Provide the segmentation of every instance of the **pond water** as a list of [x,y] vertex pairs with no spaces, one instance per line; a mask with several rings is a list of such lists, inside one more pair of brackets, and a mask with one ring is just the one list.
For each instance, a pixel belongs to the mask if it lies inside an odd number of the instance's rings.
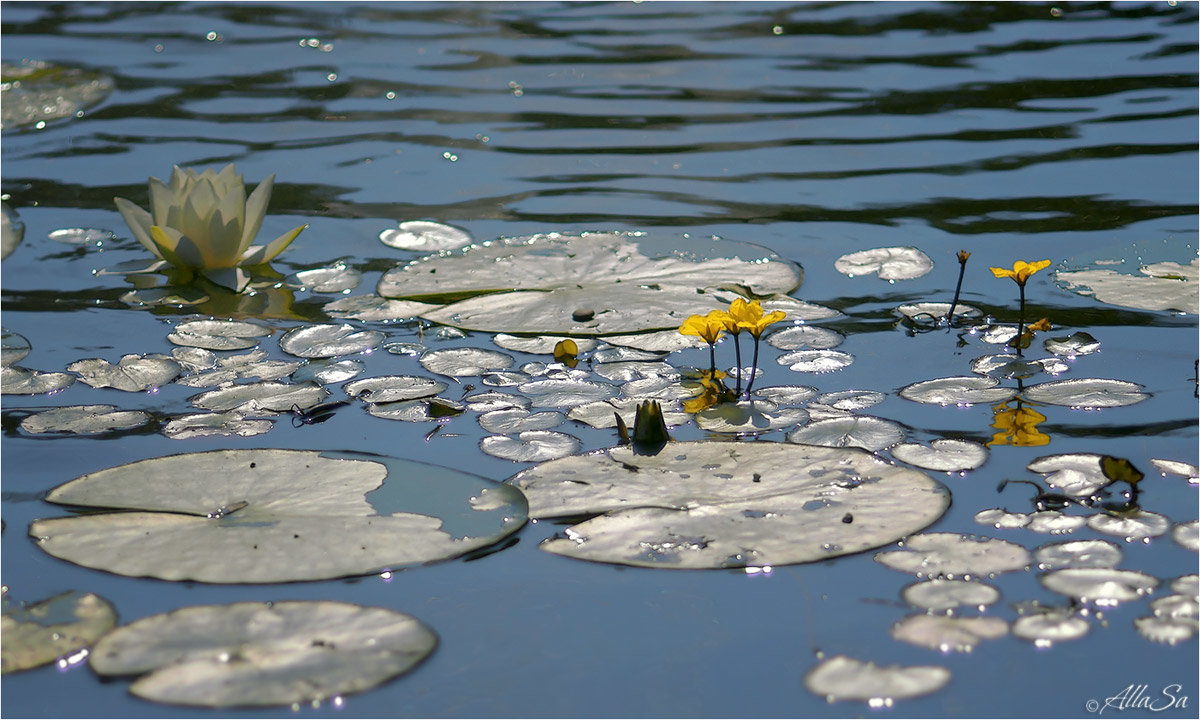
[[[762,245],[805,269],[796,297],[843,313],[813,324],[842,332],[851,366],[823,374],[795,372],[775,362],[783,351],[764,344],[760,385],[801,384],[820,391],[873,390],[886,398],[863,412],[904,425],[907,443],[951,437],[987,442],[994,432],[991,404],[949,408],[912,402],[897,393],[913,382],[970,373],[970,362],[1001,347],[960,331],[905,332],[892,309],[905,302],[950,301],[958,275],[957,250],[969,250],[962,300],[1007,323],[1016,321],[1017,287],[986,269],[1050,258],[1025,288],[1030,319],[1050,317],[1054,337],[1085,331],[1101,342],[1100,352],[1072,359],[1063,378],[1110,378],[1139,383],[1150,398],[1133,405],[1092,411],[1045,405],[1041,446],[993,445],[985,465],[965,473],[931,473],[949,488],[953,504],[926,532],[970,533],[1036,548],[1068,539],[1110,538],[1124,551],[1119,567],[1151,574],[1165,585],[1197,570],[1194,524],[1190,551],[1166,535],[1130,542],[1082,528],[1064,536],[979,524],[974,515],[992,507],[1032,513],[1029,486],[998,487],[1003,480],[1043,480],[1025,466],[1048,453],[1097,453],[1126,458],[1144,472],[1139,504],[1176,525],[1197,520],[1196,480],[1155,470],[1151,458],[1197,464],[1196,315],[1113,306],[1059,288],[1052,273],[1105,258],[1190,263],[1197,255],[1197,6],[1189,3],[1054,4],[802,3],[3,3],[3,61],[42,60],[111,77],[112,94],[75,116],[3,130],[3,194],[24,225],[24,240],[3,263],[3,326],[32,347],[20,366],[58,373],[80,359],[173,351],[168,332],[195,316],[259,318],[277,331],[259,346],[284,361],[277,338],[290,328],[329,320],[322,307],[339,296],[301,290],[276,296],[270,312],[238,303],[149,307],[124,302],[131,280],[93,272],[147,256],[112,205],[115,195],[146,205],[146,177],[234,162],[251,186],[276,173],[263,241],[305,222],[309,227],[271,266],[284,275],[341,261],[364,274],[349,296],[370,295],[383,273],[419,254],[384,246],[379,233],[411,219],[451,224],[480,241],[545,232],[644,231],[678,245],[713,236]],[[537,545],[564,527],[548,520],[523,526],[514,543],[487,555],[354,579],[271,585],[211,585],[125,577],[72,565],[41,552],[25,532],[32,520],[63,514],[44,494],[79,475],[146,458],[220,448],[287,448],[376,453],[442,465],[500,481],[527,467],[479,451],[484,432],[469,411],[442,426],[376,419],[356,401],[320,424],[294,426],[284,416],[264,435],[176,440],[159,433],[164,420],[191,411],[196,389],[173,384],[140,394],[76,384],[58,393],[3,396],[3,583],[12,602],[31,602],[70,590],[92,591],[113,602],[122,623],[187,606],[241,601],[336,600],[409,612],[436,630],[441,644],[427,661],[393,683],[313,707],[210,711],[152,704],[128,695],[128,679],[100,681],[85,663],[62,670],[52,665],[3,678],[3,715],[40,717],[519,716],[857,716],[875,712],[859,701],[829,703],[802,682],[820,658],[842,654],[880,664],[942,665],[953,673],[945,688],[877,712],[928,717],[1085,717],[1088,703],[1142,684],[1161,708],[1165,689],[1188,698],[1155,716],[1194,716],[1199,699],[1196,637],[1173,646],[1147,641],[1133,623],[1151,612],[1146,598],[1111,608],[1075,608],[1091,626],[1086,636],[1044,648],[1008,634],[963,653],[943,653],[892,639],[891,626],[912,612],[899,593],[918,578],[878,564],[869,552],[763,572],[662,570],[583,562],[544,552]],[[93,437],[26,433],[19,420],[50,407],[100,403],[147,411],[158,419],[146,429]],[[915,246],[935,261],[928,275],[894,282],[839,274],[833,262],[849,252],[893,246]],[[1031,568],[987,579],[1002,595],[983,615],[1014,621],[1029,602],[1064,605]],[[448,338],[426,323],[353,322],[402,343],[498,349],[486,331]],[[364,376],[431,375],[413,357],[378,351],[358,356]],[[558,426],[589,450],[614,445],[616,433],[572,422]],[[67,244],[49,236],[64,227],[112,231],[102,243]],[[705,366],[708,352],[697,348],[668,355],[675,366]],[[708,437],[691,422],[671,431],[681,441]],[[1146,708],[1109,709],[1105,715],[1148,716]],[[509,351],[519,365],[549,357]],[[733,356],[727,341],[716,348],[725,368]],[[780,430],[757,441],[785,442]]]

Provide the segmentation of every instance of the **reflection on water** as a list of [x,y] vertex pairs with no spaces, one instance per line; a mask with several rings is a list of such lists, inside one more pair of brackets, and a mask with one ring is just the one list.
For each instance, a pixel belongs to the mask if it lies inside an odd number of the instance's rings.
[[[57,372],[82,358],[171,351],[165,337],[182,316],[259,317],[280,334],[302,321],[327,323],[326,296],[288,285],[292,274],[342,261],[363,279],[347,296],[368,295],[382,274],[416,255],[378,241],[397,221],[428,220],[456,225],[478,240],[551,231],[636,230],[758,243],[804,266],[805,280],[796,296],[846,313],[821,323],[842,334],[853,364],[834,373],[801,377],[764,356],[757,386],[811,384],[817,392],[878,391],[888,398],[868,411],[903,424],[911,442],[953,437],[993,442],[986,465],[946,480],[955,502],[934,531],[996,535],[1031,548],[1061,537],[976,523],[975,513],[1003,503],[995,488],[1044,453],[1102,452],[1148,467],[1152,458],[1196,463],[1195,316],[1112,307],[1057,289],[1049,273],[1127,252],[1133,262],[1189,262],[1197,250],[1197,6],[1189,3],[404,3],[6,3],[3,8],[4,60],[39,59],[110,76],[113,93],[81,116],[3,132],[3,194],[26,227],[23,242],[3,263],[4,327],[29,341],[25,367]],[[910,715],[1077,716],[1101,676],[1117,691],[1132,681],[1105,664],[1114,650],[1154,679],[1181,679],[1194,699],[1196,661],[1147,642],[1132,628],[1138,609],[1107,610],[1088,636],[1040,652],[1006,639],[984,642],[969,659],[951,659],[889,639],[904,577],[861,556],[758,574],[658,573],[563,561],[535,547],[555,530],[543,523],[524,528],[525,541],[467,564],[452,563],[342,583],[214,589],[104,576],[34,554],[21,530],[46,511],[39,494],[78,475],[136,459],[216,447],[297,447],[374,452],[445,465],[499,480],[524,466],[479,453],[473,412],[436,425],[381,421],[351,405],[316,425],[279,423],[261,438],[172,440],[153,430],[188,407],[190,388],[166,385],[151,396],[76,385],[54,396],[4,397],[5,583],[30,600],[77,588],[111,597],[124,621],[190,604],[290,597],[338,599],[411,611],[442,634],[442,647],[417,674],[338,706],[359,715],[784,716],[861,714],[861,704],[827,704],[799,683],[818,651],[890,664],[947,664],[955,680],[934,696],[897,702]],[[114,210],[114,196],[147,206],[146,177],[166,177],[172,166],[219,167],[232,161],[252,184],[276,172],[277,182],[261,236],[311,223],[249,297],[191,286],[190,305],[159,305],[166,290],[92,272],[146,256]],[[1026,319],[1051,318],[1054,338],[1084,331],[1101,343],[1101,351],[1066,361],[1068,377],[1118,378],[1142,384],[1149,399],[1128,407],[1086,411],[1021,402],[947,409],[898,399],[899,388],[932,378],[969,375],[972,360],[998,349],[961,329],[897,323],[900,303],[951,301],[961,249],[971,253],[960,300],[993,318],[1015,319],[1017,300],[986,268],[1051,257],[1056,265],[1028,281]],[[125,683],[100,684],[84,669],[5,677],[6,714],[154,716],[164,709],[125,698]],[[36,441],[16,427],[35,408],[106,402],[153,414],[151,430],[95,440],[67,437]],[[916,246],[935,262],[928,276],[893,283],[836,273],[833,261],[849,252],[889,246]],[[1195,570],[1195,555],[1163,537],[1128,547],[1124,564],[1166,581]],[[1139,504],[1178,523],[1194,519],[1195,488],[1179,477],[1152,475],[1141,482]],[[367,323],[397,341],[433,348],[493,345],[486,333],[445,340],[415,323]],[[988,613],[1014,620],[1013,604],[1054,601],[1028,572],[995,580],[1009,606]],[[360,357],[365,377],[424,372],[411,356],[380,353]],[[70,248],[47,236],[65,227],[112,231]],[[586,450],[613,443],[612,434],[580,427]],[[673,354],[681,364],[705,365],[706,350]],[[1041,358],[1041,336],[1025,352]]]

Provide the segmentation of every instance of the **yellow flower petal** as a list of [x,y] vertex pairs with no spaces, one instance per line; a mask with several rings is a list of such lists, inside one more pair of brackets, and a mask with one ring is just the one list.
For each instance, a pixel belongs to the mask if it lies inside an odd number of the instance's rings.
[[1020,285],[1024,286],[1029,277],[1033,274],[1047,267],[1051,264],[1051,260],[1047,259],[1031,263],[1023,261],[1016,261],[1013,266],[1012,270],[996,267],[989,268],[996,278],[1008,277],[1011,278]]

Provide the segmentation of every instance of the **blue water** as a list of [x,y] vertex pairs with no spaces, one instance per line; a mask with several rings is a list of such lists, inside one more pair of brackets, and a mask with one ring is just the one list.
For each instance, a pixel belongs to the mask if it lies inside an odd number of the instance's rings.
[[[989,440],[991,410],[919,406],[894,394],[912,381],[967,373],[970,360],[996,349],[942,331],[910,337],[895,327],[891,308],[906,301],[948,300],[957,278],[956,250],[971,251],[963,300],[1011,321],[1016,288],[986,271],[1022,259],[1084,262],[1135,242],[1160,244],[1179,263],[1197,256],[1197,6],[1193,3],[1050,4],[818,3],[3,3],[0,7],[5,62],[31,58],[85,67],[115,78],[113,94],[81,117],[3,133],[3,194],[25,224],[25,242],[2,264],[3,326],[31,342],[22,366],[60,372],[77,359],[171,351],[165,334],[187,313],[130,308],[118,299],[130,287],[121,276],[93,276],[91,271],[145,256],[113,208],[114,195],[144,203],[146,176],[169,176],[171,166],[236,165],[250,184],[276,172],[276,190],[260,237],[270,239],[302,222],[311,225],[274,265],[283,274],[343,259],[366,273],[355,295],[369,293],[382,272],[413,256],[381,245],[377,235],[398,221],[424,219],[457,225],[479,240],[549,231],[646,230],[678,242],[713,235],[762,244],[805,267],[798,297],[840,309],[847,317],[822,323],[844,333],[855,364],[829,375],[793,374],[764,353],[765,383],[878,390],[889,398],[866,412],[905,424],[910,442],[950,435]],[[426,441],[431,426],[378,420],[352,405],[320,425],[292,428],[285,420],[259,438],[176,441],[151,432],[106,439],[32,437],[15,427],[34,408],[102,402],[170,414],[184,413],[195,390],[173,384],[151,396],[76,385],[54,396],[3,396],[3,582],[14,600],[33,601],[76,588],[112,600],[123,622],[189,605],[250,600],[327,599],[388,607],[417,616],[442,637],[436,653],[410,675],[332,706],[215,712],[153,705],[127,695],[128,680],[100,681],[86,666],[5,676],[0,710],[7,716],[795,717],[875,715],[860,703],[828,704],[801,684],[820,651],[888,664],[945,664],[954,674],[946,689],[878,713],[907,717],[1078,717],[1089,699],[1113,696],[1130,684],[1181,684],[1190,704],[1154,716],[1194,716],[1199,699],[1196,639],[1173,648],[1151,644],[1134,632],[1133,619],[1148,613],[1145,600],[1105,612],[1086,637],[1042,651],[1012,636],[984,642],[971,655],[944,655],[891,640],[889,626],[909,613],[898,593],[916,579],[874,564],[869,553],[752,576],[736,571],[668,572],[581,563],[536,549],[561,527],[543,521],[523,528],[516,545],[474,561],[453,561],[379,577],[279,586],[219,587],[119,577],[70,565],[36,550],[24,531],[32,519],[62,514],[40,495],[84,473],[148,457],[228,447],[276,447],[384,453],[503,479],[525,467],[478,452],[483,430],[467,415]],[[1027,488],[995,492],[1003,478],[1038,479],[1023,466],[1049,452],[1101,452],[1128,458],[1147,473],[1141,506],[1179,522],[1197,519],[1196,487],[1150,470],[1150,457],[1197,463],[1196,316],[1110,307],[1057,288],[1046,271],[1029,281],[1030,314],[1101,339],[1102,352],[1077,359],[1068,377],[1118,378],[1141,383],[1153,397],[1135,406],[1090,412],[1043,408],[1050,446],[993,448],[988,464],[964,477],[943,477],[955,502],[930,531],[976,533],[1036,547],[1065,538],[977,525],[973,514],[991,506],[1028,512]],[[856,249],[916,245],[937,263],[930,275],[894,284],[836,273],[833,260]],[[1165,537],[1126,546],[1122,564],[1166,580],[1197,571],[1197,557]],[[1012,621],[1018,601],[1060,602],[1030,571],[996,578],[1003,599],[987,613]],[[99,248],[63,246],[46,235],[63,227],[105,228],[119,237]],[[363,359],[367,375],[426,374],[414,359],[378,352]],[[298,292],[295,315],[317,321],[325,299]],[[610,445],[613,434],[570,425],[587,449]],[[442,342],[425,337],[429,347],[493,346],[485,334]],[[415,340],[412,326],[390,326],[389,340]],[[706,352],[672,355],[676,364],[704,364]]]

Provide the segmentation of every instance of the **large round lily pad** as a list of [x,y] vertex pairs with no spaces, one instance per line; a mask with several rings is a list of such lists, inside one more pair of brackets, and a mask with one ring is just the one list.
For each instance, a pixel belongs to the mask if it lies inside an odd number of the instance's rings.
[[405,672],[426,658],[438,644],[434,632],[411,616],[387,609],[325,601],[321,602],[243,602],[220,606],[195,606],[141,619],[107,634],[95,647],[89,663],[98,674],[109,676],[143,675],[129,688],[133,694],[151,701],[194,706],[217,707],[283,705],[322,700],[370,688]]
[[542,545],[544,550],[580,559],[657,568],[715,568],[790,564],[814,561],[878,547],[926,527],[940,517],[950,502],[949,490],[923,473],[890,465],[861,450],[772,443],[679,442],[669,444],[656,455],[641,455],[628,446],[550,461],[519,473],[508,480],[528,496],[533,518],[604,514],[573,526]]
[[718,239],[651,238],[642,233],[597,232],[577,234],[544,234],[476,244],[457,252],[429,256],[385,273],[378,286],[379,296],[452,304],[421,314],[428,320],[465,329],[526,334],[605,335],[677,328],[689,315],[727,307],[734,293],[715,290],[723,285],[744,287],[757,294],[788,293],[799,285],[803,275],[795,264],[760,246]]
[[516,530],[526,521],[526,500],[513,488],[447,468],[374,455],[273,449],[209,451],[154,458],[87,474],[54,489],[46,497],[52,503],[114,511],[33,521],[28,532],[47,553],[74,563],[124,575],[220,583],[265,583],[335,578],[448,559],[488,545]]

